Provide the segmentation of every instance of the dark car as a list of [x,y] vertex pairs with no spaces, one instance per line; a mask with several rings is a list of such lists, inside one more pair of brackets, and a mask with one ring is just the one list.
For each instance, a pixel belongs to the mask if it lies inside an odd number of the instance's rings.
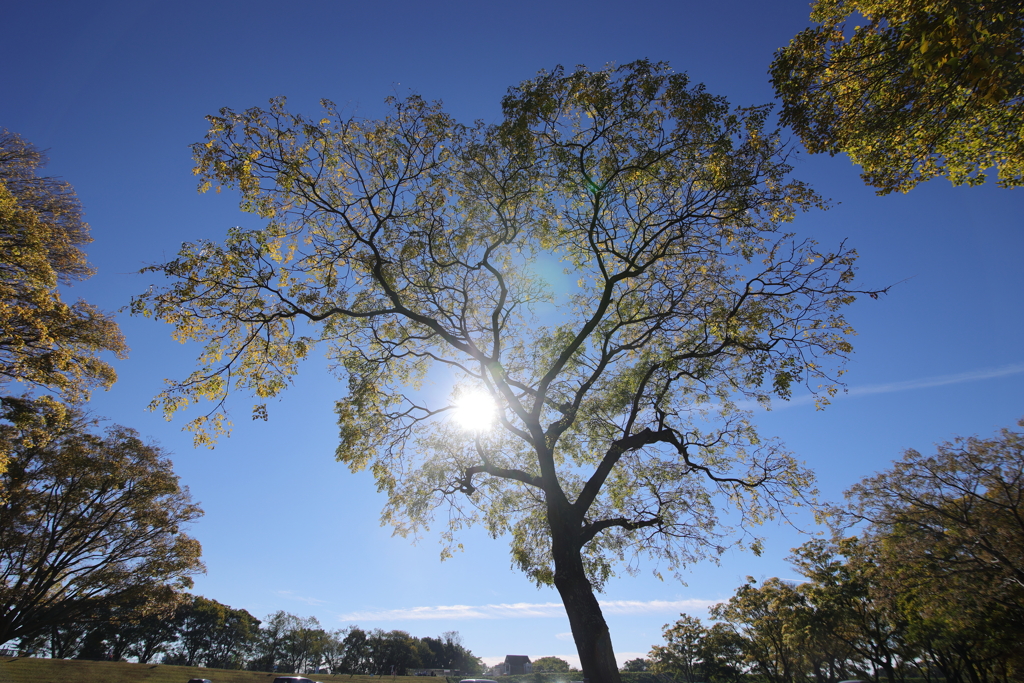
[[188,683],[211,683],[213,682],[209,679],[201,678],[193,678],[188,681]]
[[319,683],[308,678],[300,676],[279,676],[274,679],[273,683]]

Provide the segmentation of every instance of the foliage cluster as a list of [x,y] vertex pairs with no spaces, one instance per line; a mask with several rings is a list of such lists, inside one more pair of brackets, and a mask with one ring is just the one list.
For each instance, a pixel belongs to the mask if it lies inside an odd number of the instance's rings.
[[[1017,0],[816,0],[810,18],[819,24],[802,32],[778,53],[769,71],[782,104],[782,121],[794,128],[810,152],[844,153],[863,168],[863,179],[882,193],[908,190],[921,181],[945,174],[955,185],[984,183],[987,169],[996,167],[999,185],[1009,187],[1024,185],[1024,142],[1019,133],[1024,110],[1024,15]],[[851,30],[846,23],[859,20],[864,22]]]
[[[580,681],[584,676],[577,670],[573,669],[568,672],[554,673],[541,673],[535,672],[528,674],[518,674],[499,677],[502,683],[568,683],[573,680]],[[620,673],[621,683],[674,683],[671,679],[663,674],[657,674],[650,672],[629,671],[624,668]],[[451,677],[447,683],[459,683],[459,678]]]
[[476,674],[484,669],[481,660],[465,648],[458,632],[451,631],[443,633],[440,637],[427,637],[419,638],[399,630],[386,632],[379,629],[364,631],[355,625],[338,632],[339,641],[335,654],[337,663],[332,670],[343,673],[384,675],[393,672],[403,675],[416,669],[442,669],[465,674]]
[[1017,628],[1024,631],[1024,432],[1004,428],[996,438],[961,438],[939,445],[935,454],[925,455],[910,449],[889,471],[865,479],[850,490],[852,504],[841,512],[845,521],[867,523],[873,540],[888,561],[889,581],[910,593],[921,596],[941,594],[950,615],[971,614],[980,609],[1014,619]]
[[540,657],[532,661],[532,671],[536,673],[543,673],[547,672],[554,673],[562,673],[570,671],[570,666],[568,662],[558,657],[552,656]]
[[621,670],[623,672],[645,672],[650,670],[650,661],[641,657],[625,661]]
[[59,288],[87,278],[93,273],[81,248],[91,242],[88,225],[82,221],[82,208],[72,187],[60,179],[38,175],[46,163],[45,155],[17,135],[0,128],[0,398],[10,397],[13,383],[23,386],[22,392],[39,388],[67,401],[79,402],[87,398],[92,388],[109,386],[117,379],[114,370],[100,355],[106,351],[123,358],[128,348],[113,318],[82,300],[69,304],[63,301]]
[[[87,278],[93,273],[81,248],[91,242],[88,225],[82,221],[82,208],[72,187],[60,179],[38,175],[46,163],[46,156],[16,134],[0,128],[0,421],[22,427],[33,423],[30,415],[40,409],[58,415],[63,401],[81,403],[95,387],[108,388],[117,378],[112,366],[100,357],[105,351],[124,358],[128,348],[113,318],[82,300],[69,304],[63,300],[59,288]],[[6,466],[10,444],[0,444],[0,472]],[[33,432],[32,439],[41,443],[49,437],[46,429]],[[34,399],[29,395],[41,391],[43,395]]]

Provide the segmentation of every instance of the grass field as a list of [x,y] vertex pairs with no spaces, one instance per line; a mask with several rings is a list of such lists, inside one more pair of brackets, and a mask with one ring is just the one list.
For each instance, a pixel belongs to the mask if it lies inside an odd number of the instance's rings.
[[[208,678],[214,683],[271,683],[278,674],[259,672],[120,662],[98,662],[79,660],[58,660],[39,658],[18,658],[2,657],[0,661],[0,683],[186,683],[192,678]],[[441,683],[444,678],[400,677],[385,677],[314,674],[308,674],[308,678],[325,683],[381,683],[393,680],[397,683],[422,683],[426,680]]]

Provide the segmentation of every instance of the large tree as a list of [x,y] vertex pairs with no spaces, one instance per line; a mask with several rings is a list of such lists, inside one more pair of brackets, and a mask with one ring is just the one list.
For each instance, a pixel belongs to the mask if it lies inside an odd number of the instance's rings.
[[[909,450],[890,469],[863,480],[849,491],[850,502],[844,513],[845,519],[869,523],[864,534],[873,547],[880,567],[878,583],[890,593],[899,594],[912,634],[918,642],[947,643],[953,658],[969,662],[968,653],[983,660],[1023,651],[1024,635],[1024,431],[1004,429],[994,438],[967,437],[940,444],[932,455]],[[1018,659],[1016,667],[1024,667],[1024,660]]]
[[384,631],[380,629],[374,629],[368,635],[367,643],[368,656],[371,672],[379,676],[395,675],[406,676],[408,668],[420,668],[421,663],[417,646],[417,640],[408,633],[400,630]]
[[745,677],[744,650],[747,642],[730,624],[719,622],[706,629],[698,619],[682,613],[674,624],[665,624],[662,633],[665,645],[654,645],[647,658],[627,661],[623,671],[651,671],[657,674],[667,674],[675,680],[694,681],[709,681],[715,683],[736,683]]
[[362,674],[372,672],[369,660],[369,650],[367,633],[357,626],[349,627],[342,639],[343,652],[339,667],[332,670],[337,673]]
[[131,615],[132,618],[115,626],[124,634],[129,643],[127,652],[141,663],[147,663],[157,656],[166,652],[179,635],[179,626],[178,611],[187,608],[187,596],[177,593],[172,600],[165,601],[162,610],[146,610],[143,616]]
[[996,167],[1000,186],[1011,187],[1024,184],[1024,140],[1019,133],[1024,113],[1024,71],[1020,68],[1024,46],[1024,15],[1017,0],[816,0],[810,18],[819,24],[800,33],[777,54],[769,72],[782,103],[782,120],[793,127],[810,152],[844,153],[863,168],[862,178],[882,194],[896,190],[906,192],[920,182],[943,174],[955,184],[982,184],[987,169]]
[[[563,600],[586,675],[594,681],[619,680],[610,636],[595,595],[621,560],[633,571],[638,554],[658,556],[672,569],[721,551],[736,540],[757,541],[748,530],[808,490],[811,475],[775,442],[761,440],[735,402],[789,396],[796,385],[831,386],[832,370],[851,349],[841,307],[851,302],[854,252],[844,246],[825,251],[781,231],[797,212],[822,205],[816,193],[789,177],[788,151],[765,125],[767,108],[734,108],[663,65],[639,62],[599,71],[555,69],[508,91],[502,124],[465,126],[417,96],[390,100],[391,112],[381,120],[342,118],[328,101],[322,118],[288,113],[281,98],[269,108],[213,115],[207,141],[194,147],[202,187],[237,187],[244,207],[266,221],[258,228],[230,230],[225,243],[187,243],[174,261],[152,268],[172,281],[134,300],[135,311],[174,324],[177,338],[205,344],[198,371],[173,385],[155,402],[170,413],[207,398],[216,406],[190,424],[201,442],[223,430],[225,398],[234,389],[275,397],[316,345],[323,344],[345,390],[336,407],[340,434],[337,458],[355,470],[369,466],[389,499],[382,517],[404,535],[426,527],[439,507],[447,509],[446,553],[463,525],[481,521],[492,534],[511,534],[513,562],[538,584],[555,585]],[[475,407],[495,422],[490,429],[459,428],[460,407]],[[719,516],[724,507],[743,533],[732,537]],[[447,386],[440,391],[422,389],[424,381]],[[268,415],[260,402],[253,416]]]
[[[74,621],[93,621],[106,610],[134,603],[143,615],[147,604],[164,594],[166,587],[191,587],[191,575],[201,570],[199,543],[182,532],[182,527],[202,514],[171,469],[171,463],[159,448],[143,442],[134,431],[117,425],[97,434],[79,413],[61,413],[41,426],[0,425],[0,442],[11,455],[9,465],[0,477],[0,643]],[[34,436],[50,431],[50,438],[41,445]]]
[[876,548],[853,537],[828,542],[816,538],[797,548],[789,559],[806,580],[799,587],[808,607],[807,634],[804,642],[817,679],[838,680],[853,678],[865,671],[872,671],[877,678],[884,676],[891,683],[902,682],[909,674],[915,658],[908,650],[906,640],[906,624],[898,609],[899,595],[885,591],[893,586],[878,582],[886,572],[878,566]]
[[249,670],[264,671],[275,671],[274,667],[282,659],[288,637],[299,620],[298,616],[279,610],[263,620],[253,647],[252,656],[248,664]]
[[294,620],[284,640],[282,660],[286,667],[287,671],[308,673],[316,671],[322,658],[321,653],[327,634],[320,626],[319,621],[314,617],[299,618],[293,616]]

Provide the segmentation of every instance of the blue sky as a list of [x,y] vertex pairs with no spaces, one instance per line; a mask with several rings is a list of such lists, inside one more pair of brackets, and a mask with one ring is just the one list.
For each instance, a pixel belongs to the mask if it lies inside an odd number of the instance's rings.
[[[642,58],[665,61],[738,104],[760,104],[773,98],[766,71],[774,51],[808,23],[804,0],[691,2],[440,2],[94,1],[59,0],[8,4],[0,58],[5,73],[0,124],[50,152],[49,173],[70,181],[79,193],[95,240],[88,253],[99,274],[70,292],[113,312],[150,284],[136,269],[172,257],[182,241],[221,236],[229,225],[253,225],[254,218],[237,212],[234,195],[196,194],[188,146],[206,133],[204,116],[224,107],[262,106],[271,96],[286,95],[293,110],[313,113],[324,96],[364,117],[380,115],[386,95],[413,92],[441,101],[459,120],[497,121],[505,88],[557,64],[599,66]],[[212,451],[192,449],[190,436],[145,408],[167,377],[185,376],[197,351],[174,343],[166,325],[120,316],[132,357],[117,364],[119,383],[92,401],[95,412],[140,431],[172,452],[176,470],[207,514],[191,531],[203,544],[208,573],[196,579],[196,592],[262,617],[279,609],[318,618],[325,627],[401,628],[421,637],[458,629],[471,651],[493,662],[509,654],[576,656],[566,620],[554,590],[539,590],[509,567],[506,542],[475,531],[464,535],[466,551],[441,564],[436,538],[428,534],[415,545],[378,525],[382,499],[367,474],[351,474],[332,458],[336,439],[332,406],[341,391],[314,361],[263,422],[251,423],[240,400],[235,434]],[[800,156],[795,173],[835,202],[832,210],[801,216],[794,229],[827,245],[846,239],[860,251],[860,281],[874,287],[898,283],[882,300],[858,302],[848,314],[859,334],[847,377],[849,391],[820,412],[803,396],[756,417],[765,434],[778,436],[817,472],[823,497],[834,499],[858,479],[883,468],[906,448],[926,449],[955,435],[990,434],[1024,416],[1021,291],[1024,287],[1024,191],[952,187],[944,180],[931,181],[907,195],[876,197],[846,159]],[[790,527],[770,526],[764,557],[738,553],[689,568],[686,585],[651,577],[652,566],[610,582],[603,598],[619,660],[644,655],[681,611],[703,616],[707,605],[726,598],[747,577],[794,576],[783,558],[804,539]]]

